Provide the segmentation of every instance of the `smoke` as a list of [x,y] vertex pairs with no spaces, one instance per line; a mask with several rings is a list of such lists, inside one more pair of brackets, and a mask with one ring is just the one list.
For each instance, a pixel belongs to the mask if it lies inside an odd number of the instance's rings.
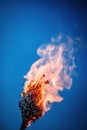
[[[37,49],[37,54],[41,57],[35,62],[34,62],[29,71],[24,77],[26,78],[26,81],[24,85],[24,92],[20,95],[22,96],[22,100],[20,103],[20,107],[23,114],[24,109],[24,106],[26,106],[25,108],[25,112],[24,113],[26,113],[26,111],[28,111],[28,115],[26,118],[25,114],[22,116],[23,120],[27,120],[25,121],[29,123],[25,123],[27,127],[31,122],[32,122],[40,118],[46,111],[50,110],[51,106],[51,103],[56,102],[61,102],[63,99],[64,98],[59,95],[59,91],[63,91],[64,88],[69,89],[71,88],[72,84],[72,75],[74,72],[74,68],[76,67],[75,62],[75,58],[74,54],[75,54],[74,40],[68,36],[66,37],[62,37],[64,36],[60,35],[56,38],[51,38],[51,42],[47,44],[45,44],[41,46]],[[26,103],[25,103],[24,99],[27,99],[27,106]],[[35,110],[37,110],[38,109],[36,116],[35,114]],[[29,98],[25,98],[27,94]],[[22,105],[23,104],[22,102],[24,101],[24,105]],[[31,106],[31,105],[32,105],[32,109]]]

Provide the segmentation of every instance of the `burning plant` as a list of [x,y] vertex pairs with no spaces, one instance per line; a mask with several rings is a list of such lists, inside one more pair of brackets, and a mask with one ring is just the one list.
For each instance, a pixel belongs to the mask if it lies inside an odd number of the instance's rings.
[[[59,94],[58,92],[63,90],[65,88],[70,89],[70,88],[72,84],[72,80],[71,75],[75,66],[74,59],[75,59],[73,54],[74,54],[73,40],[69,37],[63,40],[62,36],[61,35],[56,38],[51,38],[51,43],[46,45],[44,45],[38,48],[37,53],[41,58],[34,63],[31,67],[30,70],[25,77],[27,79],[24,85],[24,90],[21,94],[22,98],[20,102],[19,101],[19,106],[21,110],[22,114],[23,121],[21,126],[20,130],[24,130],[26,127],[30,125],[30,123],[35,121],[41,117],[43,116],[46,111],[50,110],[51,104],[51,103],[56,102],[61,102],[63,99]],[[63,41],[65,40],[66,42]]]

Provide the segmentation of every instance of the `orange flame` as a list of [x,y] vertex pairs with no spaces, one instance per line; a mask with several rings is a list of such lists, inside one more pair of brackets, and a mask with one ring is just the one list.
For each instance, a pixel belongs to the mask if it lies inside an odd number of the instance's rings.
[[[72,75],[73,70],[75,67],[74,59],[75,59],[73,54],[74,52],[73,44],[73,40],[67,36],[66,43],[63,42],[62,37],[61,35],[56,38],[52,38],[50,44],[44,45],[38,48],[37,53],[40,57],[40,59],[35,62],[31,67],[29,71],[26,76],[23,76],[28,80],[25,82],[24,89],[24,93],[31,93],[33,94],[35,99],[33,100],[35,101],[37,106],[41,106],[39,107],[42,108],[42,115],[47,111],[51,108],[50,107],[49,103],[58,102],[60,102],[64,99],[59,95],[59,91],[62,91],[64,88],[69,89],[71,88],[72,82],[71,73]],[[29,122],[30,124],[30,121]]]

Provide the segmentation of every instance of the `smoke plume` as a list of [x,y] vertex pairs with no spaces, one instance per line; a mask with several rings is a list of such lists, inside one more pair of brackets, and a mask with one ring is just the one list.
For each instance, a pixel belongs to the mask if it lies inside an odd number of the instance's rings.
[[60,35],[56,38],[51,38],[51,42],[47,44],[45,44],[41,46],[37,49],[37,54],[41,57],[36,61],[34,62],[29,71],[24,77],[26,78],[26,81],[24,85],[24,90],[21,94],[22,98],[20,102],[19,101],[19,106],[21,110],[22,114],[22,117],[23,121],[20,130],[24,130],[26,127],[30,125],[30,123],[35,121],[44,115],[46,111],[50,110],[52,102],[61,102],[63,99],[64,98],[59,95],[59,91],[63,91],[64,88],[69,89],[71,88],[72,84],[72,75],[74,71],[73,71],[76,66],[75,67],[75,62],[74,49],[75,51],[74,45],[74,41],[69,37],[64,37],[61,35]]

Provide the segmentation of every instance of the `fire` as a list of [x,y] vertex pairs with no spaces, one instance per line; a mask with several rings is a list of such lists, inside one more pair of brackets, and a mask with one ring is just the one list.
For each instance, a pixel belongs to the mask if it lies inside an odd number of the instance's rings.
[[[50,104],[54,102],[60,102],[64,99],[59,95],[59,91],[63,91],[64,88],[69,89],[71,88],[72,83],[72,79],[71,77],[73,70],[75,67],[74,58],[75,60],[73,53],[74,55],[73,41],[71,38],[67,37],[66,39],[66,43],[65,44],[62,40],[62,36],[61,35],[56,38],[52,38],[50,44],[44,45],[38,48],[37,53],[40,57],[40,59],[35,62],[31,67],[29,71],[26,76],[23,76],[27,79],[24,85],[24,92],[22,92],[21,97],[22,95],[22,100],[20,103],[20,107],[22,111],[23,122],[22,125],[21,130],[22,130],[28,126],[30,125],[30,123],[38,119],[42,116],[43,116],[46,111],[50,110],[51,105]],[[23,102],[24,100],[24,104],[23,106]],[[28,98],[27,96],[28,94]],[[25,105],[26,104],[28,105]],[[26,114],[27,113],[29,114]]]

